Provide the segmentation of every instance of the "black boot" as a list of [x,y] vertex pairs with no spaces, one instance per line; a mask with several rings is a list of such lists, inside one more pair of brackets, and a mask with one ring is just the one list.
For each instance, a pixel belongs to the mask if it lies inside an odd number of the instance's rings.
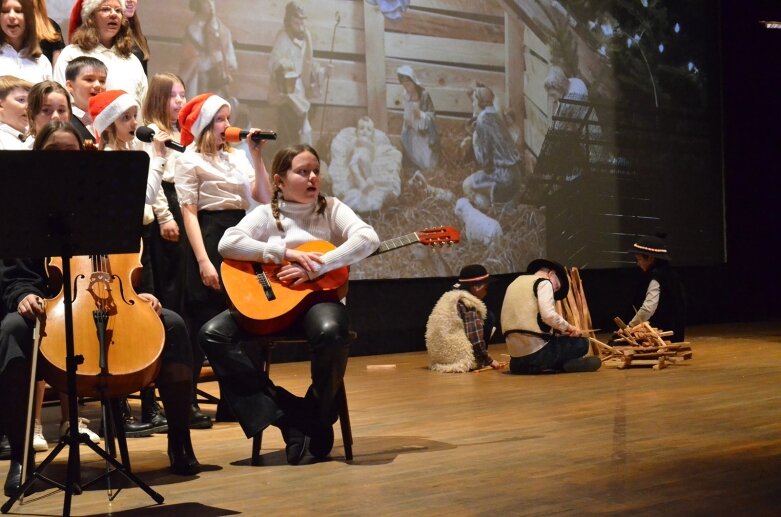
[[200,465],[194,454],[188,424],[191,408],[189,403],[191,390],[190,379],[183,382],[174,382],[167,384],[158,384],[159,389],[168,418],[169,423],[168,442],[168,453],[172,472],[179,475],[194,475],[200,471]]
[[0,460],[9,459],[11,455],[11,451],[9,442],[7,436],[4,434],[0,434]]
[[[10,497],[17,493],[21,485],[22,463],[23,462],[12,459],[9,464],[9,468],[4,486],[4,494],[6,497]],[[28,463],[26,475],[29,480],[35,470],[34,453],[31,449],[28,459]],[[31,484],[25,492],[25,496],[31,494],[34,490],[35,484]]]
[[191,407],[189,419],[189,429],[208,429],[212,427],[213,423],[210,417],[206,414],[202,413],[197,403],[193,403]]
[[148,423],[152,425],[152,429],[154,433],[164,433],[168,431],[168,421],[156,399],[154,388],[147,388],[141,391],[141,405],[142,415],[141,419],[142,423]]
[[150,436],[153,434],[153,424],[140,422],[133,417],[127,397],[120,400],[120,409],[124,423],[125,434],[127,438],[134,438]]
[[309,446],[309,437],[305,435],[303,431],[291,424],[288,418],[283,416],[273,424],[279,428],[281,432],[286,445],[286,460],[289,465],[298,465],[303,458]]
[[168,446],[168,454],[172,472],[177,475],[190,476],[197,474],[201,471],[201,466],[194,454],[190,438],[189,433],[183,436],[175,436],[180,433],[169,433]]
[[315,429],[310,440],[309,449],[310,453],[317,459],[324,459],[329,455],[333,447],[334,441],[334,433],[332,425],[323,425]]
[[11,497],[19,490],[21,483],[22,463],[17,461],[11,460],[4,487],[4,495],[7,497]]

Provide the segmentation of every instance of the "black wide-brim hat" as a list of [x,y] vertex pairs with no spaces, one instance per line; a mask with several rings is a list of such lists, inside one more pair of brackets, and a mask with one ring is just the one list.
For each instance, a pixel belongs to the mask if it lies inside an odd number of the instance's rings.
[[560,289],[558,291],[554,291],[554,300],[561,300],[567,297],[569,289],[569,277],[565,267],[557,262],[545,259],[536,259],[529,263],[527,267],[527,274],[534,274],[541,269],[549,269],[555,272],[561,285]]
[[469,285],[481,283],[489,283],[492,279],[485,267],[479,264],[472,264],[463,267],[460,271],[456,285]]
[[670,261],[671,259],[668,253],[667,247],[663,239],[657,236],[643,236],[636,241],[627,253],[646,255],[654,257],[661,260]]

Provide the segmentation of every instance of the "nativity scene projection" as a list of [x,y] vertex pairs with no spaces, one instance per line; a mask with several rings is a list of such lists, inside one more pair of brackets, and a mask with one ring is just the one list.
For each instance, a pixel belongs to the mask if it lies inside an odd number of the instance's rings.
[[523,271],[530,260],[545,255],[578,267],[620,267],[632,260],[624,252],[638,235],[667,231],[669,243],[687,263],[721,262],[721,232],[706,229],[722,217],[717,99],[711,90],[718,80],[711,50],[717,22],[704,1],[620,0],[609,2],[590,0],[296,0],[169,0],[139,4],[139,14],[151,48],[150,74],[174,70],[184,78],[188,97],[210,90],[231,100],[233,125],[276,130],[279,138],[263,151],[269,165],[274,152],[285,145],[306,141],[321,153],[324,192],[339,197],[387,239],[432,227],[453,226],[461,233],[461,243],[450,247],[411,246],[364,261],[351,269],[352,279],[453,276],[466,263],[483,263],[493,274]]

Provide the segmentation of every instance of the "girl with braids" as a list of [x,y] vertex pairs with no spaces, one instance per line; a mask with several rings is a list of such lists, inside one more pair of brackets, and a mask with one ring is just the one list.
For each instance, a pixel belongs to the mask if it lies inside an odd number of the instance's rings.
[[[237,224],[250,206],[251,198],[261,203],[268,203],[271,199],[271,191],[265,166],[262,159],[263,142],[248,141],[252,164],[245,154],[234,150],[226,140],[225,132],[230,124],[231,107],[228,101],[212,93],[206,93],[194,97],[182,107],[179,116],[182,144],[188,146],[187,151],[176,157],[174,180],[185,230],[190,247],[186,253],[184,299],[184,307],[190,321],[190,327],[193,338],[204,323],[227,308],[226,299],[221,287],[219,272],[222,259],[217,249],[217,245],[225,230]],[[209,417],[200,412],[193,393],[191,426],[195,428],[208,428],[212,425]],[[199,378],[203,354],[195,341],[194,386]],[[231,419],[223,406],[218,406],[218,419]]]
[[[312,383],[304,398],[298,397],[273,384],[260,365],[253,362],[241,345],[248,336],[240,329],[229,311],[224,311],[203,326],[199,340],[221,382],[223,399],[231,406],[247,437],[254,436],[269,425],[279,427],[286,444],[286,456],[289,464],[299,464],[307,450],[316,458],[325,458],[333,447],[333,425],[338,417],[333,399],[343,387],[343,378],[349,353],[348,333],[349,325],[346,307],[341,303],[324,303],[311,306],[294,322],[289,332],[306,335],[311,355]],[[219,244],[219,251],[225,258],[282,264],[276,275],[282,283],[297,286],[335,269],[355,263],[371,254],[380,244],[375,230],[356,215],[351,208],[337,199],[320,195],[320,162],[317,152],[309,145],[299,144],[280,150],[275,156],[272,167],[274,193],[272,203],[258,207],[248,214],[235,226],[226,231]],[[325,253],[296,250],[300,245],[313,240],[327,240],[338,247]]]

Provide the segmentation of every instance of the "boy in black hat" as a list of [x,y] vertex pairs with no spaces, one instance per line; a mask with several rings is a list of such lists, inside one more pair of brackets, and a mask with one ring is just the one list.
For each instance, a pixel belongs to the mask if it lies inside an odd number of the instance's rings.
[[638,302],[642,298],[642,303],[634,316],[629,323],[629,327],[648,321],[653,325],[663,330],[673,330],[675,341],[683,341],[685,337],[684,331],[685,305],[682,285],[677,275],[670,265],[670,257],[662,235],[640,237],[628,252],[634,254],[637,265],[642,271],[645,277],[643,284],[644,290],[636,297]]
[[433,371],[448,372],[464,372],[489,366],[497,370],[506,366],[492,359],[487,351],[487,344],[494,330],[494,318],[482,301],[487,295],[490,276],[483,265],[474,264],[463,267],[458,280],[453,289],[442,296],[435,306],[428,320],[426,332],[426,345],[429,353],[430,367]]
[[544,259],[536,259],[527,266],[527,274],[519,277],[508,286],[502,307],[501,322],[510,356],[510,372],[514,374],[535,374],[554,371],[574,372],[595,371],[601,367],[601,361],[598,357],[586,356],[589,350],[589,339],[582,337],[581,329],[569,323],[555,311],[555,301],[566,298],[569,288],[569,280],[565,269],[560,263]]

